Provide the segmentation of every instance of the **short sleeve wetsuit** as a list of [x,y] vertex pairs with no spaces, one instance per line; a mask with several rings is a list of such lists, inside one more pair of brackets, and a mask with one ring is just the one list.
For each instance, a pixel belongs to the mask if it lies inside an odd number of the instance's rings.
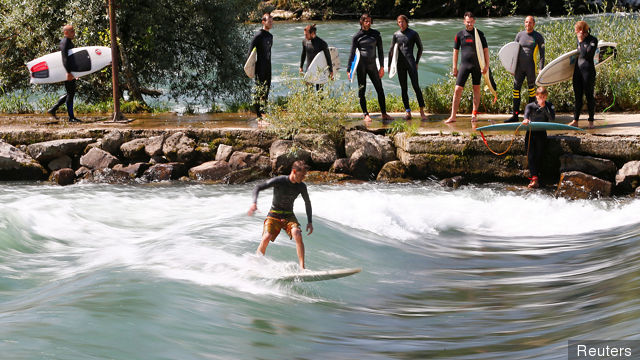
[[[423,108],[425,105],[419,83],[416,63],[418,64],[423,52],[423,45],[418,32],[408,28],[403,31],[399,30],[394,33],[392,40],[388,58],[388,66],[390,69],[393,55],[394,47],[397,43],[398,47],[397,74],[400,84],[403,103],[406,111],[410,111],[407,81],[407,73],[410,79],[420,107]],[[414,59],[413,50],[414,46],[417,46],[417,55]]]
[[[459,50],[460,52],[460,64],[456,81],[456,85],[464,87],[470,73],[472,76],[472,85],[480,85],[481,77],[482,74],[476,53],[475,35],[473,31],[469,31],[464,29],[457,33],[454,42],[454,49]],[[482,31],[478,30],[483,49],[488,47],[486,39]]]
[[376,52],[381,65],[384,66],[384,60],[382,40],[380,34],[377,30],[371,29],[365,31],[361,29],[353,36],[349,60],[347,69],[350,69],[355,57],[355,51],[357,48],[360,52],[360,60],[356,70],[358,80],[360,105],[364,115],[368,114],[365,95],[366,93],[366,76],[368,75],[377,93],[380,107],[382,113],[386,113],[386,102],[384,92],[376,63]]

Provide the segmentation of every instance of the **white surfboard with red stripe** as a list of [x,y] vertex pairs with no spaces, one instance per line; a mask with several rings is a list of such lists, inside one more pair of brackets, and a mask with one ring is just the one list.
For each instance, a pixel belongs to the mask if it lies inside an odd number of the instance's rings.
[[[71,73],[77,78],[96,72],[111,64],[111,48],[107,47],[92,46],[75,48],[69,50],[69,62],[72,70]],[[30,73],[30,82],[34,84],[41,84],[61,82],[66,80],[66,70],[63,66],[61,52],[57,52],[48,54],[28,62],[26,65]]]

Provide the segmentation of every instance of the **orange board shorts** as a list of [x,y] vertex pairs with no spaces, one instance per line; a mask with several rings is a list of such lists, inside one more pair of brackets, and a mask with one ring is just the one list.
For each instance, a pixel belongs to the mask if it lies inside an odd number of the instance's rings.
[[[264,222],[263,234],[266,232],[272,235],[276,236],[284,229],[291,240],[292,236],[292,231],[294,227],[300,229],[300,225],[297,219],[293,213],[279,214],[275,214],[270,211],[267,217]],[[275,238],[271,241],[275,241]]]

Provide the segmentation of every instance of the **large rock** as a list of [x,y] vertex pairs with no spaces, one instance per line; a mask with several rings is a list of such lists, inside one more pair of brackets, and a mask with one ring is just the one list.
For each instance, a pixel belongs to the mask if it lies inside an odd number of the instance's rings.
[[310,151],[311,157],[311,165],[315,168],[322,170],[328,170],[337,159],[338,157],[337,147],[335,143],[331,138],[331,137],[325,134],[299,134],[294,137],[294,141],[301,143]]
[[164,164],[158,164],[154,165],[144,172],[143,178],[148,181],[161,181],[176,180],[185,175],[186,171],[184,164],[175,162]]
[[300,144],[290,140],[277,140],[270,146],[270,156],[271,166],[274,174],[286,174],[290,173],[292,165],[295,161],[302,160],[308,164],[310,163],[311,155],[309,151],[307,150]]
[[0,181],[13,180],[40,180],[46,177],[46,171],[42,166],[42,165],[24,152],[0,139]]
[[556,196],[566,197],[572,199],[590,199],[610,196],[612,189],[612,183],[581,172],[574,171],[572,172],[561,173],[560,179],[556,193]]
[[372,133],[363,131],[356,130],[347,132],[345,136],[345,148],[346,156],[349,158],[359,150],[371,157],[380,160],[383,164],[391,161],[396,160],[396,155],[393,140],[388,137],[380,135],[376,135]]
[[396,160],[384,164],[377,177],[377,181],[395,182],[402,181],[406,177],[407,171],[406,167],[400,160]]
[[146,142],[145,146],[145,150],[146,154],[150,157],[160,156],[163,155],[163,147],[165,139],[164,135],[149,137]]
[[631,161],[624,164],[622,168],[618,170],[615,179],[616,183],[616,187],[620,193],[629,193],[639,188],[640,182],[640,161]]
[[222,144],[218,145],[218,146],[215,158],[216,161],[229,161],[230,158],[233,152],[233,147],[228,145]]
[[147,161],[149,157],[145,151],[147,142],[147,139],[134,139],[121,145],[120,150],[124,158],[129,162],[140,162]]
[[202,181],[218,181],[223,179],[231,172],[231,168],[226,161],[210,161],[189,169],[188,174],[190,178],[195,180]]
[[70,168],[64,168],[55,171],[49,176],[49,181],[56,183],[63,186],[73,184],[76,176],[74,171]]
[[252,166],[258,163],[261,157],[259,154],[255,154],[237,151],[231,155],[231,156],[228,162],[232,170],[237,170]]
[[346,154],[349,159],[349,167],[351,175],[359,179],[366,180],[374,180],[384,164],[391,161],[396,160],[395,151],[392,140],[389,138],[381,135],[377,135],[363,131],[355,130],[346,133],[345,144],[345,148]]
[[270,167],[258,166],[253,166],[233,171],[225,177],[225,182],[229,184],[241,184],[265,178],[269,176],[270,171]]
[[190,162],[194,157],[196,142],[181,132],[177,132],[166,139],[163,146],[163,153],[168,160],[174,162],[184,162],[182,163]]
[[113,170],[127,173],[131,178],[136,178],[142,176],[146,170],[150,167],[150,164],[142,162],[137,163],[126,166],[122,165],[123,164],[118,164],[113,167]]
[[81,154],[88,145],[94,141],[90,138],[82,138],[80,139],[62,139],[43,142],[32,144],[27,147],[27,151],[31,157],[40,162],[45,163],[56,158],[66,155],[73,157]]
[[349,162],[349,158],[341,158],[336,160],[335,160],[331,167],[330,166],[329,172],[335,173],[350,174]]
[[609,181],[613,181],[617,170],[615,163],[613,161],[606,159],[570,154],[563,154],[560,158],[560,173],[575,171],[581,172],[598,177],[598,178],[605,179]]
[[99,148],[116,156],[119,153],[121,145],[125,142],[125,137],[121,131],[116,129],[108,132],[99,140]]
[[116,157],[105,151],[97,148],[92,148],[89,152],[80,158],[80,163],[81,165],[93,170],[98,169],[110,168],[117,164],[121,163]]

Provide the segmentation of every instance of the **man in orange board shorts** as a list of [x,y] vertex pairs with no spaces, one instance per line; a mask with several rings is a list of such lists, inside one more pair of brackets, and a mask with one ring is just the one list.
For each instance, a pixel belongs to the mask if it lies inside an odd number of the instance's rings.
[[257,200],[259,192],[273,186],[274,190],[272,205],[264,224],[262,239],[257,251],[264,255],[267,247],[270,241],[274,241],[283,228],[289,236],[295,240],[299,264],[303,270],[305,267],[305,255],[304,244],[302,240],[302,232],[298,221],[293,212],[293,204],[298,195],[302,195],[305,205],[308,223],[306,228],[309,236],[313,231],[311,203],[309,197],[306,186],[303,182],[309,168],[304,161],[296,161],[292,166],[291,174],[278,176],[256,186],[253,191],[253,203],[248,212],[248,216],[252,216],[257,209]]

